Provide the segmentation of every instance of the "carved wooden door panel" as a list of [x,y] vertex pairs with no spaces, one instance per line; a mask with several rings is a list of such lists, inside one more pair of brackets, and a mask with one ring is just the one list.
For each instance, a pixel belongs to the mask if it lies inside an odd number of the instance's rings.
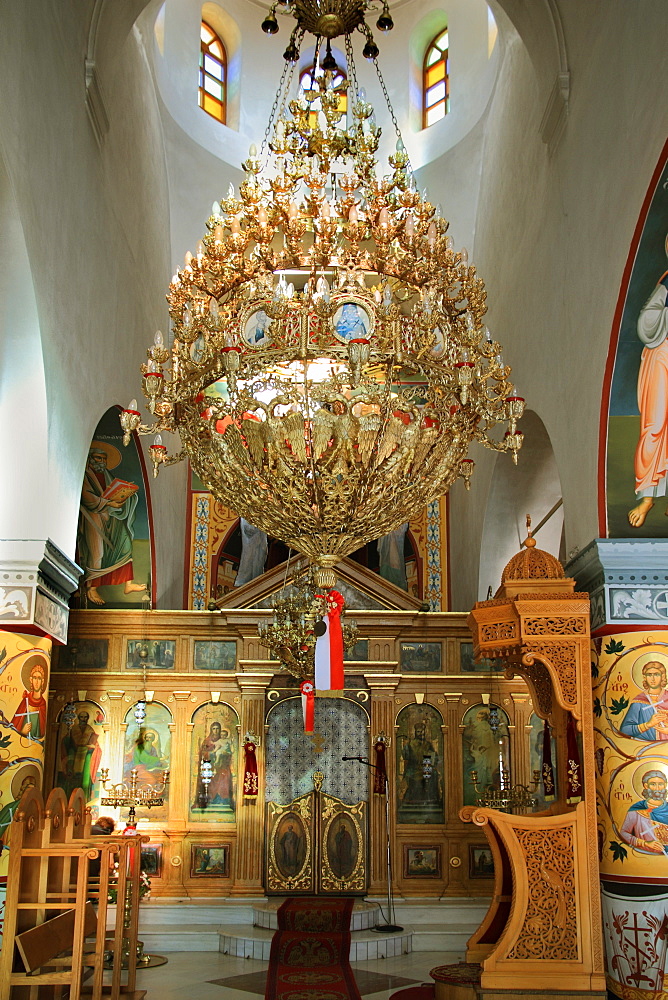
[[359,764],[358,757],[368,754],[368,716],[361,705],[344,698],[318,698],[315,713],[315,732],[305,734],[301,698],[290,697],[270,708],[267,715],[266,760],[265,889],[268,894],[365,894],[367,883],[367,866],[369,770]]
[[317,867],[317,891],[322,894],[365,894],[367,886],[367,825],[366,802],[360,802],[351,806],[334,797],[323,792],[317,794],[318,806],[317,815],[319,827],[317,841],[320,862]]
[[350,806],[337,798],[321,791],[316,780],[316,789],[285,805],[272,802],[267,803],[266,872],[266,893],[271,894],[302,893],[308,894],[339,895],[365,894],[367,886],[367,813],[365,801]]
[[287,892],[302,892],[312,895],[314,888],[313,816],[314,793],[310,792],[286,805],[271,802],[267,803],[266,876],[266,890],[268,894],[283,894]]

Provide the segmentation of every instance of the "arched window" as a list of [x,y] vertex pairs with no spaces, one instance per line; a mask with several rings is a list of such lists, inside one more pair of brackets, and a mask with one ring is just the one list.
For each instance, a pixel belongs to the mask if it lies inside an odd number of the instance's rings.
[[[341,68],[338,67],[332,78],[333,89],[339,96],[338,110],[342,113],[342,117],[337,127],[344,130],[347,126],[347,89],[345,85],[347,81],[347,76]],[[318,66],[310,65],[300,72],[300,83],[304,90],[318,89],[317,78],[321,77],[324,71]],[[321,109],[321,103],[319,98],[311,104],[310,123],[313,127],[316,122],[318,113]]]
[[425,57],[423,73],[423,129],[446,117],[450,107],[449,88],[448,43],[448,32],[447,28],[437,35],[427,49]]
[[201,40],[199,74],[199,106],[206,112],[222,124],[226,122],[226,90],[227,60],[225,48],[220,38],[206,22],[201,21]]

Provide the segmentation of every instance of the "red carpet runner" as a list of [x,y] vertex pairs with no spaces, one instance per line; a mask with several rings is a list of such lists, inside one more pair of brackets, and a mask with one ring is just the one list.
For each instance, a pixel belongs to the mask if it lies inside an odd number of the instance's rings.
[[265,996],[265,1000],[361,1000],[349,962],[350,940],[350,922],[354,899],[325,899],[308,897],[286,900],[278,910],[278,928],[272,940],[270,959]]

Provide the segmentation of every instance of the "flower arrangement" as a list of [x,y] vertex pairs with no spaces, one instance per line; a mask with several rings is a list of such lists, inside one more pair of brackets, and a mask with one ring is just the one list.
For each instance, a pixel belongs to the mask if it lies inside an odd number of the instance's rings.
[[[107,900],[112,903],[117,903],[119,871],[119,863],[115,862],[109,877],[108,890]],[[146,872],[142,870],[139,876],[139,900],[150,897],[151,883],[150,878]]]

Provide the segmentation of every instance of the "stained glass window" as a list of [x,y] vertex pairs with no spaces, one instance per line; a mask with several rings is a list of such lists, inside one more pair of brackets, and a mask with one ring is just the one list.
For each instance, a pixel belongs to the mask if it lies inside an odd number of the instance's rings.
[[423,77],[423,129],[444,118],[450,109],[449,81],[448,38],[448,30],[444,29],[438,34],[427,48],[424,62]]
[[225,123],[226,117],[226,80],[227,60],[225,48],[220,38],[206,22],[201,21],[201,40],[199,70],[199,106],[206,112],[221,123]]
[[[336,127],[344,130],[347,126],[347,90],[345,86],[347,79],[345,72],[338,67],[332,78],[332,86],[339,96],[339,103],[338,108],[343,116]],[[311,65],[300,72],[300,83],[305,91],[312,89],[318,90],[316,79],[323,75],[323,69]],[[321,103],[319,98],[311,103],[310,122],[312,126],[316,124],[318,113],[321,109]]]

